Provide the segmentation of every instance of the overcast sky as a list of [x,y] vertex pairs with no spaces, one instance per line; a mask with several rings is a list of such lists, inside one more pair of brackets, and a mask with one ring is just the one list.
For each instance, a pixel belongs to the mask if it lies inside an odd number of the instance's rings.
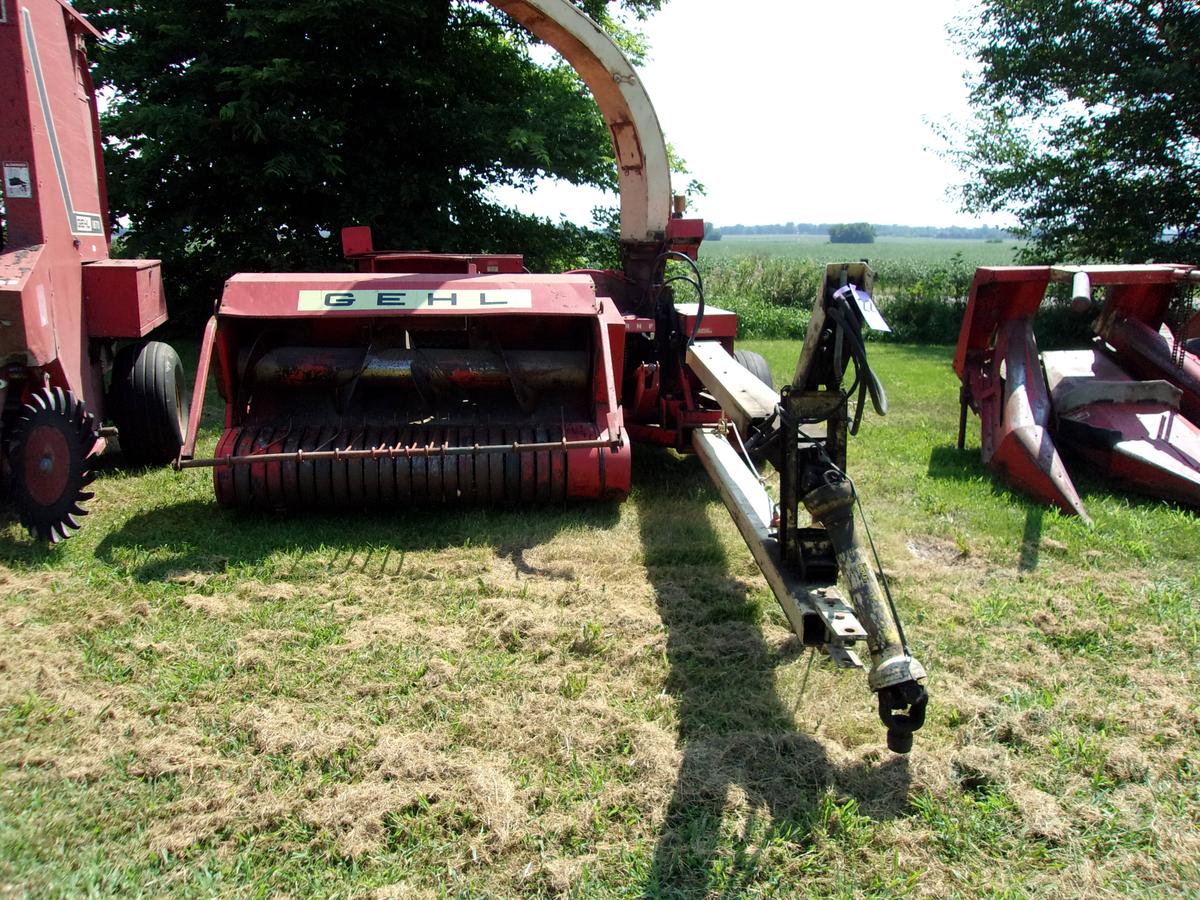
[[[939,140],[929,124],[968,112],[963,74],[969,63],[951,43],[945,27],[953,18],[970,12],[972,0],[842,0],[828,3],[799,0],[673,0],[641,27],[651,42],[650,58],[641,73],[666,135],[707,191],[691,211],[718,225],[862,220],[915,225],[1005,224],[1004,217],[979,220],[960,212],[946,190],[959,178],[952,165],[938,156]],[[590,208],[604,198],[599,193],[545,184],[533,198],[506,191],[498,196],[528,211],[557,218],[560,213],[588,225]]]

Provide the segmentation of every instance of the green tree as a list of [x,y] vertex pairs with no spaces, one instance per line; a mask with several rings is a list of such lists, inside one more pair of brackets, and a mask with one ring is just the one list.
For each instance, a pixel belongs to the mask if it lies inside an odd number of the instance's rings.
[[951,155],[968,178],[961,194],[966,212],[1010,212],[1020,221],[1020,235],[1032,241],[1025,256],[1042,261],[1098,261],[1191,260],[1200,255],[1200,4],[1192,0],[982,0],[979,17],[952,29],[979,68],[970,83],[975,119],[946,130]]
[[876,232],[874,226],[865,222],[837,224],[830,225],[828,231],[831,243],[852,243],[856,244],[871,243],[875,242]]
[[[504,210],[484,196],[489,185],[528,184],[540,174],[608,188],[616,184],[609,136],[589,93],[566,64],[539,64],[531,54],[532,37],[513,21],[488,7],[449,0],[242,0],[201,4],[188,0],[79,0],[76,4],[111,40],[95,55],[97,83],[112,94],[102,124],[113,214],[128,216],[127,253],[163,257],[172,292],[194,310],[207,309],[223,280],[235,271],[329,268],[340,266],[340,227],[350,224],[371,224],[380,247],[525,252],[532,267],[579,265],[606,251],[609,236]],[[621,0],[622,7],[642,18],[658,8],[664,0]],[[588,13],[614,28],[605,0],[581,0]],[[636,35],[622,34],[627,50],[639,52]]]

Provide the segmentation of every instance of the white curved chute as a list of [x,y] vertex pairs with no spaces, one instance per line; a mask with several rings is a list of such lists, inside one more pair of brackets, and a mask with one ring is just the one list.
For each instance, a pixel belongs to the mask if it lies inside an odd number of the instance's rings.
[[620,235],[624,244],[662,244],[671,214],[670,172],[665,141],[655,111],[638,75],[621,50],[595,22],[567,0],[489,0],[494,5],[558,51],[576,71],[591,90],[612,137],[618,169],[620,196]]

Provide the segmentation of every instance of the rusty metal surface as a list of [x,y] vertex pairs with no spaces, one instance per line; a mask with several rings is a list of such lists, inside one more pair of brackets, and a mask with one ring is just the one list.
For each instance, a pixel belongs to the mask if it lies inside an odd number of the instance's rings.
[[1175,338],[1169,339],[1141,319],[1107,312],[1099,323],[1099,333],[1116,351],[1118,360],[1138,377],[1149,379],[1162,379],[1181,390],[1180,409],[1193,424],[1200,425],[1200,356],[1180,346]]
[[[564,440],[526,442],[517,441],[503,444],[489,444],[451,445],[445,441],[441,443],[406,446],[375,445],[358,449],[344,448],[329,450],[298,450],[287,452],[270,452],[245,456],[233,456],[180,460],[174,466],[178,469],[260,464],[270,462],[294,462],[301,465],[306,462],[325,461],[370,460],[404,458],[423,458],[447,456],[474,455],[482,453],[530,453],[544,451],[565,451],[575,449],[606,448],[618,451],[623,445],[622,440]],[[287,439],[285,435],[271,443]]]
[[548,389],[587,390],[589,378],[589,354],[583,350],[517,350],[502,352],[465,349],[414,349],[392,348],[377,350],[347,347],[289,346],[270,349],[254,362],[252,376],[257,384],[303,385],[321,383],[344,384],[353,380],[374,381],[439,383],[468,390],[504,387],[516,377],[531,388]]

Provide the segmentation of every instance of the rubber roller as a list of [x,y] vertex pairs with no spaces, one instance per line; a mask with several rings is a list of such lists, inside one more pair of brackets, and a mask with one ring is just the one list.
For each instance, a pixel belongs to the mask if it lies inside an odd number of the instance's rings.
[[[596,429],[586,424],[552,427],[535,423],[472,425],[422,423],[418,425],[342,427],[313,425],[293,427],[249,426],[227,429],[217,444],[214,472],[215,493],[222,506],[268,510],[288,509],[367,508],[455,503],[515,506],[559,502],[569,499],[619,498],[627,492],[629,447],[576,446],[597,441]],[[349,458],[334,458],[332,451],[354,451]]]

